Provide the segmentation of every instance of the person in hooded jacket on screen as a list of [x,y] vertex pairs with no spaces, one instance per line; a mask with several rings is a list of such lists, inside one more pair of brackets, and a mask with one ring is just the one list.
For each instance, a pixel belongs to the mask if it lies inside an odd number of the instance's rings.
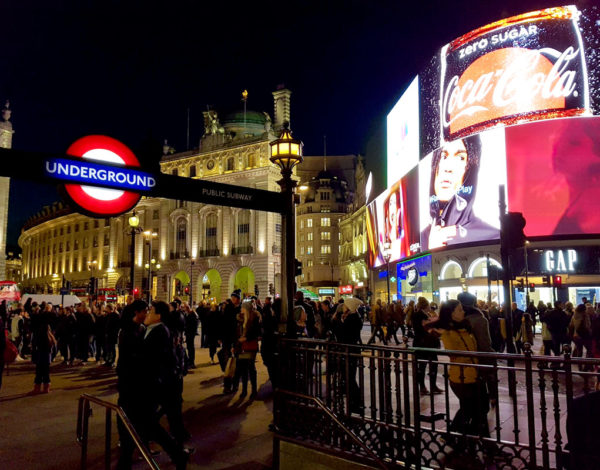
[[476,135],[468,138],[447,142],[441,147],[433,152],[429,202],[430,208],[431,223],[423,232],[421,237],[423,249],[434,249],[443,246],[499,238],[499,230],[480,219],[474,212],[473,205],[475,201],[482,146],[480,137]]

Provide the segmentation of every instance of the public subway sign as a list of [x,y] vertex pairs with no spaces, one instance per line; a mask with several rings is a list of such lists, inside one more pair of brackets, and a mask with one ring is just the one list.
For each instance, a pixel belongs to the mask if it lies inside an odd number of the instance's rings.
[[441,118],[444,140],[451,140],[502,123],[508,125],[525,121],[579,115],[590,111],[590,103],[586,63],[579,25],[580,13],[574,5],[547,9],[521,15],[493,23],[471,32],[457,39],[443,48],[441,54]]

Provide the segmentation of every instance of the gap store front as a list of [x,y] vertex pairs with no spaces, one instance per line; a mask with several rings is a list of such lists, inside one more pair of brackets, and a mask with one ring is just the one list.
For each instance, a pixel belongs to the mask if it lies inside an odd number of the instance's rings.
[[[391,276],[400,280],[393,292],[401,296],[416,293],[402,285],[396,266],[422,255],[431,255],[433,299],[455,298],[463,289],[472,292],[480,299],[502,301],[495,281],[488,286],[488,254],[492,265],[500,264],[500,196],[501,192],[509,212],[521,212],[526,220],[525,233],[532,247],[600,245],[600,89],[600,57],[595,50],[599,35],[596,25],[597,14],[571,5],[537,11],[505,19],[470,32],[444,46],[412,81],[387,116],[387,190],[367,202],[368,261],[373,284],[379,291],[389,259]],[[591,279],[574,279],[567,271],[570,288],[583,290],[595,284]],[[563,291],[561,295],[577,298],[577,291]],[[540,298],[548,296],[541,289]],[[540,283],[533,271],[534,282]]]

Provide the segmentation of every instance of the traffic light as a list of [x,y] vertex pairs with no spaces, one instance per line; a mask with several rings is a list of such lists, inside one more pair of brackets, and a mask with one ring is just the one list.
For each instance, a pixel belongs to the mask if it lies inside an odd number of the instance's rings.
[[274,285],[273,283],[269,283],[269,294],[272,295],[275,293]]
[[185,286],[184,291],[186,295],[188,295],[190,291],[190,290],[189,286]]
[[554,275],[552,279],[553,286],[556,287],[561,287],[562,285],[562,276],[558,275]]
[[134,297],[137,297],[139,294],[139,288],[135,287],[133,289],[133,293]]
[[550,276],[543,276],[542,278],[542,282],[544,286],[550,286]]
[[535,283],[529,283],[529,291],[531,292],[535,292]]
[[517,290],[520,292],[524,292],[525,288],[524,281],[523,279],[519,279],[518,281]]
[[295,272],[295,276],[299,276],[302,275],[302,262],[296,258],[294,261]]
[[514,250],[523,247],[525,244],[526,238],[523,230],[526,224],[526,221],[521,212],[509,212],[502,217],[502,238],[505,242],[505,246],[510,250]]
[[258,284],[255,284],[254,289],[255,296],[258,297],[259,295],[259,289]]

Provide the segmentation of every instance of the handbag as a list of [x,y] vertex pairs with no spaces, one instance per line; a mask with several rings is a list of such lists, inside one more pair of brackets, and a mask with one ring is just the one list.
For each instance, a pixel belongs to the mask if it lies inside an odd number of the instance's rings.
[[248,340],[241,343],[241,348],[243,352],[255,352],[259,350],[258,340]]
[[230,357],[225,368],[224,377],[230,378],[233,378],[235,374],[236,366],[236,359],[235,357]]

